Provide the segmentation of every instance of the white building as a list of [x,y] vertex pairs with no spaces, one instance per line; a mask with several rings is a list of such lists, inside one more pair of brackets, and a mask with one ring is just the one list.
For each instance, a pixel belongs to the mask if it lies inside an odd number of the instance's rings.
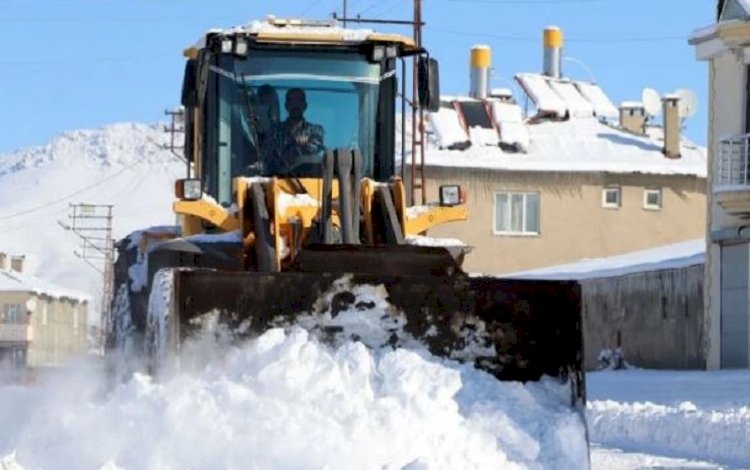
[[708,368],[747,368],[750,364],[750,224],[750,160],[750,68],[750,0],[718,0],[717,5],[717,20],[715,24],[695,30],[688,42],[695,47],[697,59],[709,64],[709,104],[708,145],[709,161],[707,219],[706,301],[706,355]]

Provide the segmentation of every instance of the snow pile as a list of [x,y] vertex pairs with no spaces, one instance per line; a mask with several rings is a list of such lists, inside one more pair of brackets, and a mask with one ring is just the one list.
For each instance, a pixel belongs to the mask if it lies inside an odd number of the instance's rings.
[[209,359],[207,364],[183,366],[183,372],[157,384],[142,374],[104,395],[94,378],[82,374],[29,389],[13,388],[0,389],[0,421],[14,425],[0,427],[0,458],[19,468],[56,468],[62,463],[69,468],[361,468],[365,469],[582,468],[587,460],[581,419],[564,404],[567,397],[555,383],[500,383],[484,372],[416,352],[390,349],[369,350],[360,343],[348,342],[333,350],[310,337],[306,331],[295,327],[287,333],[277,328],[240,347],[224,347],[221,354],[194,354]]
[[750,461],[750,371],[680,372],[629,370],[614,372],[610,371],[587,374],[589,401],[587,409],[589,430],[593,442],[622,449],[686,458],[709,460],[725,465],[745,467]]

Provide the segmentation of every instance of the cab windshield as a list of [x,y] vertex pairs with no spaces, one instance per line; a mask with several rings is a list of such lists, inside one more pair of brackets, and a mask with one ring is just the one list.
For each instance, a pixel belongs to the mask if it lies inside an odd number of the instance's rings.
[[362,156],[364,176],[371,176],[374,170],[376,122],[381,78],[381,65],[368,62],[366,56],[358,52],[251,50],[247,60],[225,55],[218,58],[217,65],[210,68],[215,79],[216,109],[207,111],[215,116],[214,139],[209,139],[209,146],[215,148],[214,159],[209,155],[206,162],[207,189],[222,201],[229,201],[231,196],[231,178],[238,176],[268,176],[321,177],[321,159],[327,149],[345,148],[358,149]]

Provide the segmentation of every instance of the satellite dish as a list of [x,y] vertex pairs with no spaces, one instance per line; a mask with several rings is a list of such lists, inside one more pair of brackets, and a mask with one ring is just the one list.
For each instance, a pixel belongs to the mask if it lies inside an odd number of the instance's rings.
[[642,101],[644,108],[646,112],[649,116],[654,116],[658,115],[661,111],[662,106],[661,101],[661,97],[657,91],[651,88],[645,88],[642,93]]
[[697,109],[697,98],[696,94],[692,90],[686,89],[678,89],[675,93],[679,98],[679,114],[681,118],[687,118],[692,117],[696,113]]

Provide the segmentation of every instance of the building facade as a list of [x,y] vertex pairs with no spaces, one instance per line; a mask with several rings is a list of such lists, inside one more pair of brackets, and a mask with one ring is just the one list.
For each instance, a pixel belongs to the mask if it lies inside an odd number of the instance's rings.
[[709,171],[708,180],[706,286],[706,354],[708,368],[746,368],[750,366],[750,251],[750,174],[748,165],[750,153],[750,14],[750,2],[743,0],[717,1],[717,23],[694,31],[689,41],[695,48],[697,59],[708,63],[709,79],[709,108],[708,139]]
[[466,189],[469,221],[442,225],[431,230],[429,236],[459,239],[473,249],[464,259],[464,270],[499,275],[574,262],[581,259],[606,257],[705,237],[707,151],[682,137],[682,121],[689,116],[691,96],[675,93],[662,96],[653,90],[644,91],[642,102],[626,102],[616,107],[599,85],[562,76],[559,60],[564,35],[558,27],[548,27],[544,32],[544,73],[516,73],[517,91],[481,86],[491,65],[490,46],[476,46],[471,52],[472,87],[469,96],[442,96],[440,109],[426,114],[425,187],[429,199],[435,199],[441,185],[459,184]]
[[459,168],[429,167],[428,190],[435,194],[441,184],[457,183],[471,189],[468,195],[469,222],[444,225],[430,231],[431,236],[457,238],[473,248],[464,261],[466,271],[502,274],[573,262],[581,259],[606,257],[702,237],[705,232],[705,178],[693,175],[665,175],[628,173],[485,170]]
[[4,253],[0,253],[0,374],[20,375],[29,369],[33,370],[59,366],[71,357],[84,354],[87,349],[87,319],[88,301],[85,296],[55,286],[32,276],[23,273],[23,257],[9,257]]

